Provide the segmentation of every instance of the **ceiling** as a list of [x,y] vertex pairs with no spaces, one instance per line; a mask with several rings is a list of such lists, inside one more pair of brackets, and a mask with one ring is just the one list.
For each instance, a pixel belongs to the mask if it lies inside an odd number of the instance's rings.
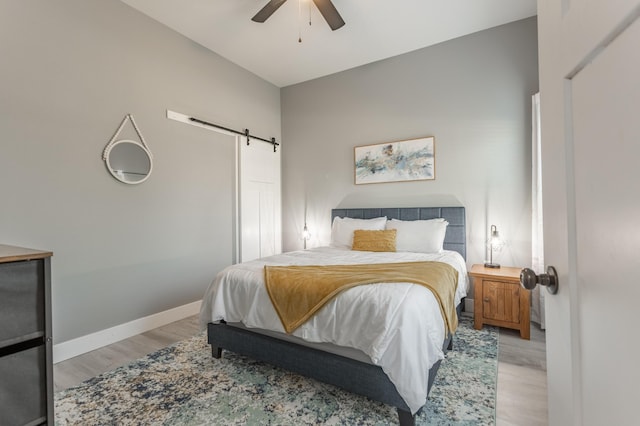
[[[289,0],[264,23],[256,23],[250,20],[269,0],[121,0],[125,3],[277,86],[284,87],[408,52],[485,29],[536,15],[536,0],[332,0],[346,24],[341,28],[332,32],[311,0]],[[300,34],[302,42],[297,42]]]

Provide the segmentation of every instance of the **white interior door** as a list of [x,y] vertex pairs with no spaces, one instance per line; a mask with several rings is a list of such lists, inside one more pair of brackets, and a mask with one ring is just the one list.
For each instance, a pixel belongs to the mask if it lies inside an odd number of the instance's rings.
[[251,139],[248,146],[245,137],[239,137],[239,182],[240,204],[239,208],[240,224],[239,228],[240,236],[240,261],[242,262],[279,253],[281,252],[281,211],[280,146],[275,153],[272,145],[258,140]]
[[557,268],[559,275],[559,293],[546,297],[549,418],[551,425],[608,425],[637,424],[638,385],[640,377],[635,309],[640,295],[636,272],[640,263],[640,178],[637,173],[640,151],[640,2],[636,0],[539,0],[538,8],[543,174],[545,262]]

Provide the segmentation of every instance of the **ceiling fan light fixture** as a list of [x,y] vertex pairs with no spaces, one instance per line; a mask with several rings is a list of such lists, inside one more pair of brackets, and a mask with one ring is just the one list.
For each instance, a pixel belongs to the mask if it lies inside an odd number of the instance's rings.
[[[345,25],[346,24],[333,4],[331,0],[312,0],[328,24],[330,28],[334,31]],[[252,17],[252,21],[260,23],[263,23],[279,8],[288,0],[270,0],[257,14]],[[311,18],[309,23],[311,26]]]

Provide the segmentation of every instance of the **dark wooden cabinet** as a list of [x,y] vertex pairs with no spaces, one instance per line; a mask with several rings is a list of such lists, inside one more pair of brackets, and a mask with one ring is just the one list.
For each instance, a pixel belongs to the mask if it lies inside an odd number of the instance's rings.
[[52,360],[50,266],[51,252],[0,245],[0,425],[28,425],[53,424],[53,371]]
[[489,268],[479,265],[473,265],[469,275],[473,278],[474,290],[474,325],[475,329],[481,329],[483,324],[487,324],[520,330],[520,336],[525,339],[530,339],[530,292],[520,286],[519,279],[521,268],[507,267]]

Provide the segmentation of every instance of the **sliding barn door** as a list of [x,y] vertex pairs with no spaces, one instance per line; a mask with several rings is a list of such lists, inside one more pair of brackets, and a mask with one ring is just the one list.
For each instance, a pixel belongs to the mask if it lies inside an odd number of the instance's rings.
[[258,140],[251,139],[248,146],[245,137],[239,137],[239,219],[240,261],[243,262],[279,253],[281,252],[281,209],[280,146],[275,153],[272,145]]

